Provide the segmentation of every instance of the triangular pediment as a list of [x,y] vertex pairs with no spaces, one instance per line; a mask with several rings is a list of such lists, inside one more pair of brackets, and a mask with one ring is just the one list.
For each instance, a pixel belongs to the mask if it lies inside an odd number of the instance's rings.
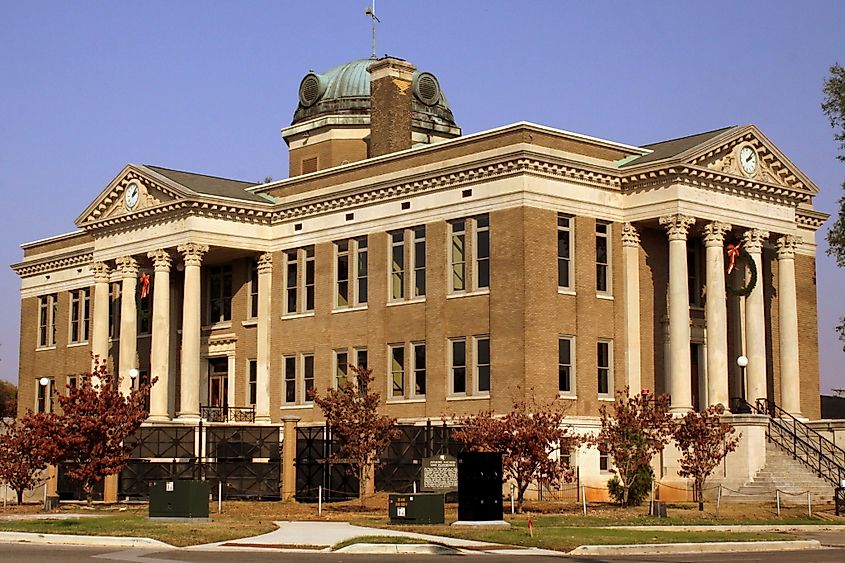
[[143,166],[129,164],[121,171],[75,221],[78,226],[122,216],[128,216],[191,196],[190,191],[149,169]]
[[[686,164],[716,173],[813,194],[819,191],[818,187],[802,172],[754,125],[730,128],[720,135],[679,155],[679,159]],[[744,164],[740,162],[741,154],[747,160]]]

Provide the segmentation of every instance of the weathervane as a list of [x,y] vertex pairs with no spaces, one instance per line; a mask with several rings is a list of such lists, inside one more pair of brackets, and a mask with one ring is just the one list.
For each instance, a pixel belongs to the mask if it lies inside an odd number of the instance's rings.
[[376,23],[381,23],[375,12],[375,0],[372,0],[371,6],[365,9],[365,14],[371,18],[372,22],[372,45],[371,58],[376,59]]

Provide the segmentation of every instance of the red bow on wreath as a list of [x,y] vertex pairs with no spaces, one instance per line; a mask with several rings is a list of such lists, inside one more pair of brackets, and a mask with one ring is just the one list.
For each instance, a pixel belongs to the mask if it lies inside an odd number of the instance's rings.
[[727,272],[729,275],[735,266],[736,259],[740,256],[741,250],[741,243],[737,245],[732,244],[728,244],[727,250],[727,254],[729,259],[729,266]]
[[143,299],[147,297],[149,292],[150,284],[150,276],[145,273],[140,275],[141,290],[140,297]]

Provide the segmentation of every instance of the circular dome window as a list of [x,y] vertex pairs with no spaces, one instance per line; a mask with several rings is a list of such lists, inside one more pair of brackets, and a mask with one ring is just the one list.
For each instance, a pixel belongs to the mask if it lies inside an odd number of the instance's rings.
[[425,72],[419,74],[414,81],[414,92],[417,98],[424,104],[430,106],[436,105],[440,99],[440,89],[439,84],[435,76],[430,73]]
[[313,73],[310,73],[305,76],[301,82],[299,90],[299,95],[300,103],[305,107],[309,107],[312,105],[319,99],[323,92],[323,86],[319,76]]

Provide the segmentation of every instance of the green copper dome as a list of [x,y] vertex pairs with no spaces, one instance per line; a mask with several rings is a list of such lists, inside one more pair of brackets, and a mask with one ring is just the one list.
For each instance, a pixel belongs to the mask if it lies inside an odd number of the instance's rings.
[[[299,89],[299,103],[293,118],[292,125],[320,116],[331,115],[368,115],[370,110],[370,75],[367,69],[376,59],[358,59],[333,68],[321,74],[310,72],[301,81]],[[413,115],[414,119],[442,126],[456,127],[451,110],[436,78],[431,73],[414,71],[413,86],[414,96],[412,101]]]

